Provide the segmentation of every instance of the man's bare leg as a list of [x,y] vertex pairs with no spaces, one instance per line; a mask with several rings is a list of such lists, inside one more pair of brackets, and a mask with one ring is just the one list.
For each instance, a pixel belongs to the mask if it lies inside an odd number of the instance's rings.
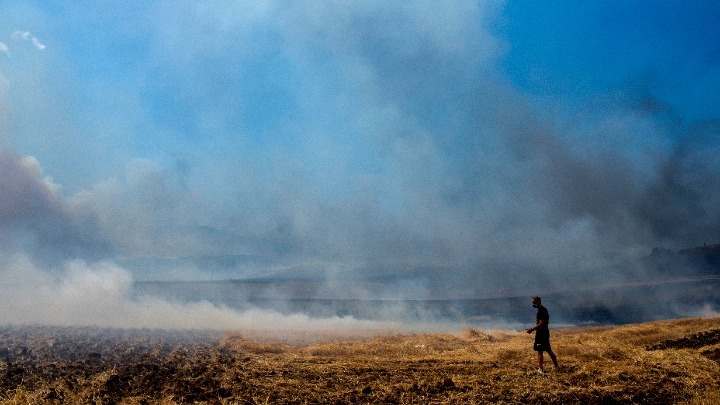
[[542,351],[538,351],[538,361],[539,369],[538,371],[542,372],[544,371],[543,366],[544,358],[543,353]]
[[556,369],[559,368],[556,356],[553,351],[548,351],[549,355]]

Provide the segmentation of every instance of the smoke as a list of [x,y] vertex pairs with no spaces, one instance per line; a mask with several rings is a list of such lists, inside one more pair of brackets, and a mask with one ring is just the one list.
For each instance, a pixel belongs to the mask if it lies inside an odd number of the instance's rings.
[[713,309],[711,305],[705,305],[701,310],[694,313],[693,316],[705,318],[715,318],[720,317],[720,313],[717,309]]
[[78,260],[66,262],[61,270],[51,272],[40,269],[25,256],[16,255],[2,263],[0,274],[3,305],[0,311],[0,322],[4,324],[18,324],[67,325],[132,328],[295,331],[372,330],[382,330],[397,329],[400,325],[388,322],[362,321],[347,317],[312,318],[301,313],[285,315],[275,311],[255,309],[241,311],[203,301],[191,302],[174,302],[151,296],[132,297],[132,277],[129,272],[110,262],[91,264]]
[[6,253],[27,252],[32,255],[34,259],[49,262],[62,258],[83,257],[90,259],[108,254],[110,249],[97,224],[92,210],[82,204],[67,202],[61,194],[59,186],[53,183],[50,178],[43,178],[38,161],[32,157],[21,157],[7,150],[0,150],[0,191],[0,239],[2,243],[2,251]]
[[[90,279],[114,299],[128,325],[171,319],[172,307],[192,318],[206,312],[233,325],[250,315],[207,303],[181,304],[158,298],[130,298],[134,281],[215,281],[227,279],[270,283],[297,279],[314,285],[303,292],[307,298],[411,299],[468,298],[539,293],[607,281],[652,278],[656,273],[636,261],[656,247],[679,249],[720,241],[719,127],[716,122],[690,121],[659,96],[658,86],[632,70],[625,81],[571,98],[535,93],[519,86],[506,65],[517,45],[502,33],[506,17],[501,2],[328,3],[297,6],[268,2],[238,2],[222,6],[170,1],[138,9],[119,5],[90,11],[66,4],[58,12],[58,26],[70,20],[83,30],[64,32],[34,17],[42,27],[28,26],[51,45],[47,48],[28,31],[18,31],[0,54],[0,238],[2,252],[15,277],[27,268],[29,280],[53,278],[44,294],[69,303],[74,296],[92,295]],[[80,322],[66,311],[47,318],[39,311],[26,319]],[[99,325],[111,310],[98,304],[98,312],[83,315]],[[25,5],[12,14],[41,15],[42,11]],[[273,298],[288,298],[283,286],[268,290]],[[141,305],[148,305],[166,316],[153,318]],[[21,53],[18,41],[34,44],[32,52]],[[103,23],[83,24],[87,15],[94,15]],[[87,288],[70,294],[74,282]]]

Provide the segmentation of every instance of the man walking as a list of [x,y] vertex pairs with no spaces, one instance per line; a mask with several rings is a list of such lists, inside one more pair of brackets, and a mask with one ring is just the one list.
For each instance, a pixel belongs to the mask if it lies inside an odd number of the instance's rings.
[[544,373],[543,362],[544,358],[543,353],[547,351],[556,369],[559,367],[556,357],[551,348],[550,341],[549,326],[549,314],[547,309],[541,305],[541,298],[535,295],[532,299],[532,304],[534,308],[537,308],[536,321],[536,325],[525,330],[529,334],[535,331],[534,349],[538,354],[538,373],[542,374]]

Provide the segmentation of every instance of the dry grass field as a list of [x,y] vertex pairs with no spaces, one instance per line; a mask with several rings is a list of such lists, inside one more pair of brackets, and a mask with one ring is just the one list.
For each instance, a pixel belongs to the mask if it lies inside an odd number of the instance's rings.
[[526,403],[567,404],[657,403],[720,404],[720,318],[708,319],[686,319],[612,327],[593,327],[554,329],[552,339],[561,367],[558,371],[548,367],[545,375],[536,374],[536,354],[531,350],[532,336],[523,333],[466,331],[444,334],[379,334],[363,337],[343,335],[300,335],[280,341],[258,335],[234,333],[182,334],[139,330],[131,331],[33,327],[0,329],[0,404],[154,404],[206,403],[211,404],[437,404]]

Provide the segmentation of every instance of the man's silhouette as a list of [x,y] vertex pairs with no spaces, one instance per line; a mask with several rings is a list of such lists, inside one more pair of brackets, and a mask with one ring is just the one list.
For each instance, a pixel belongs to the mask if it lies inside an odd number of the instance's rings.
[[535,331],[534,350],[538,352],[538,373],[544,373],[543,362],[544,358],[543,353],[547,351],[556,369],[559,367],[557,361],[556,356],[552,350],[550,345],[549,322],[549,314],[547,309],[541,305],[541,298],[537,296],[531,298],[533,307],[537,308],[536,325],[525,330],[529,334]]

